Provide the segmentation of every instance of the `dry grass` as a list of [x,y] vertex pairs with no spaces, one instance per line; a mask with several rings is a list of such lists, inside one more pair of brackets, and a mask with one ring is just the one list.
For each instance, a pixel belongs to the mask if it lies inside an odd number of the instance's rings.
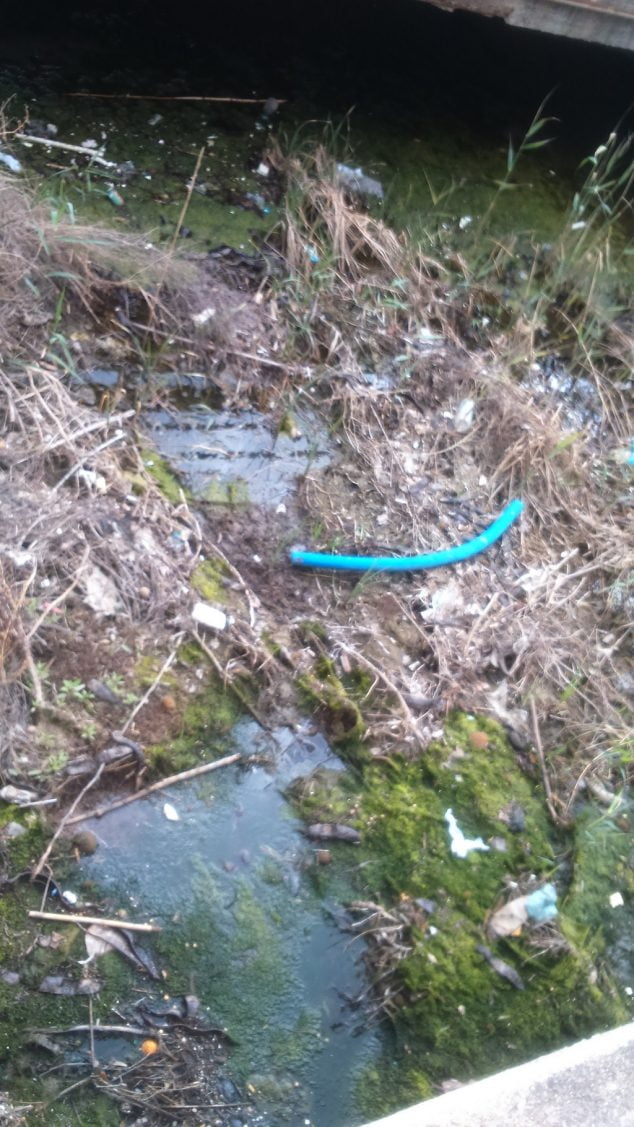
[[95,322],[126,288],[150,311],[161,304],[162,294],[176,291],[189,280],[189,272],[184,264],[167,252],[153,248],[146,236],[77,223],[61,218],[47,205],[39,201],[25,183],[6,173],[0,173],[0,350],[7,356],[33,356],[46,338],[47,326],[71,307],[82,310]]
[[[327,157],[321,151],[307,166],[293,161],[287,172],[297,189],[286,216],[287,250],[294,269],[306,279],[312,303],[302,325],[310,358],[325,364],[322,378],[313,378],[313,399],[333,411],[347,442],[343,463],[305,480],[304,499],[321,546],[365,554],[435,549],[470,537],[490,521],[513,495],[527,503],[520,530],[512,531],[497,548],[459,568],[416,576],[412,583],[372,576],[360,581],[353,595],[339,577],[323,583],[330,642],[344,672],[356,663],[367,671],[369,662],[389,675],[375,678],[374,692],[392,705],[374,715],[369,741],[379,755],[407,744],[418,751],[437,726],[437,708],[461,707],[496,714],[525,746],[543,738],[547,770],[556,776],[556,803],[564,807],[585,764],[592,761],[616,780],[623,761],[632,761],[634,741],[628,668],[632,657],[634,540],[631,518],[631,471],[613,460],[614,447],[634,430],[628,393],[613,378],[613,353],[602,369],[588,349],[580,351],[584,373],[597,389],[594,425],[574,431],[566,421],[564,405],[521,382],[535,358],[516,321],[488,352],[467,351],[456,334],[464,311],[453,307],[438,263],[409,256],[405,242],[359,210],[333,181]],[[323,293],[315,283],[305,248],[332,244],[332,273]],[[475,422],[466,434],[457,433],[452,416],[464,398],[475,400]],[[613,336],[622,356],[630,353],[632,340],[619,328]],[[433,699],[434,707],[403,714],[403,702]],[[535,733],[528,709],[535,701],[542,731]]]

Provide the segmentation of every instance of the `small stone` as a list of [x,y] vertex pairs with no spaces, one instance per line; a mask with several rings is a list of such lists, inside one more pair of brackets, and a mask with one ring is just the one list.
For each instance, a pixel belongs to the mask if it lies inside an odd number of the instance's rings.
[[95,853],[98,847],[98,838],[91,830],[84,830],[76,833],[71,842],[81,855],[91,855]]
[[177,706],[175,700],[173,696],[168,694],[161,698],[161,705],[164,710],[168,712],[174,712]]
[[489,737],[484,731],[478,730],[469,734],[469,741],[473,747],[478,750],[483,750],[489,745]]
[[4,836],[10,839],[15,839],[27,833],[26,827],[14,821],[11,821],[4,826]]
[[151,592],[149,587],[145,586],[138,587],[138,595],[140,599],[147,600],[150,598]]
[[316,851],[315,856],[317,863],[321,865],[326,865],[332,863],[332,855],[330,850],[325,849],[321,849]]
[[9,986],[17,986],[20,982],[20,976],[16,971],[4,970],[0,974],[0,980],[5,984]]

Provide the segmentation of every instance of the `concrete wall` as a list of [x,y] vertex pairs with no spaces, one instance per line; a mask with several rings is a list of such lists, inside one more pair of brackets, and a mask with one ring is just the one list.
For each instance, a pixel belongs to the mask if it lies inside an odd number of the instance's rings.
[[627,50],[634,51],[634,0],[426,0],[446,11],[465,10],[488,16],[498,17],[515,26],[543,31],[555,35],[581,39]]

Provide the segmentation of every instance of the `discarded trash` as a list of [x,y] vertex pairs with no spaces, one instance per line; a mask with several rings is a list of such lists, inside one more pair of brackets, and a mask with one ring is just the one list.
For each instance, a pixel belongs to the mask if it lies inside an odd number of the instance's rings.
[[458,434],[464,434],[468,432],[473,425],[475,418],[475,401],[470,398],[465,398],[459,404],[454,414],[453,420],[454,428]]
[[461,858],[466,858],[471,851],[489,851],[489,846],[483,842],[482,838],[470,839],[465,837],[458,825],[455,817],[450,807],[445,814],[445,820],[448,824],[451,847],[451,851],[457,856]]
[[163,119],[163,115],[159,113],[154,113],[156,114],[152,115],[148,121],[149,126],[155,126],[159,124]]
[[107,198],[114,206],[119,207],[123,206],[125,202],[123,198],[119,193],[114,186],[111,186],[106,193]]
[[555,885],[548,883],[532,893],[518,897],[508,902],[495,912],[489,920],[487,929],[490,935],[496,937],[503,937],[519,934],[526,923],[530,920],[536,923],[542,923],[554,919],[559,912],[556,905],[557,895]]
[[485,550],[498,540],[523,511],[524,505],[522,501],[516,499],[511,502],[494,522],[478,536],[460,545],[441,551],[409,557],[368,557],[335,555],[311,552],[296,548],[290,551],[290,562],[295,565],[342,570],[380,571],[400,571],[426,569],[457,563],[470,558]]
[[525,990],[524,982],[514,968],[504,961],[493,954],[487,946],[483,945],[477,945],[476,950],[484,957],[491,967],[499,976],[504,978],[512,984],[516,989]]
[[264,177],[268,177],[270,171],[270,167],[264,162],[260,162],[255,171],[257,175]]
[[315,247],[311,244],[305,246],[305,249],[307,254],[310,262],[313,264],[317,264],[320,260],[320,256]]
[[197,602],[194,606],[192,612],[192,617],[194,621],[204,626],[220,631],[225,630],[227,623],[227,617],[225,613],[209,604],[201,602]]
[[556,906],[557,894],[555,886],[551,883],[547,883],[541,888],[527,896],[525,901],[528,917],[535,922],[540,923],[553,919],[557,916],[558,910]]
[[0,151],[0,164],[4,165],[10,171],[16,173],[22,172],[22,166],[19,160],[7,153]]
[[63,902],[67,904],[68,906],[73,907],[78,903],[79,898],[77,894],[70,890],[63,890],[61,894],[61,898]]
[[141,1052],[145,1055],[152,1055],[156,1053],[159,1049],[159,1045],[157,1041],[153,1039],[147,1039],[142,1042],[141,1047]]
[[529,918],[526,908],[526,896],[520,896],[508,902],[495,912],[489,920],[487,928],[489,934],[493,937],[500,938],[519,934]]
[[324,823],[317,823],[307,827],[305,831],[307,837],[313,840],[337,840],[357,844],[361,842],[361,836],[359,832],[352,827],[340,824]]
[[615,908],[624,906],[624,901],[623,897],[621,893],[617,891],[613,893],[609,896],[609,903],[611,908]]
[[99,616],[113,616],[120,607],[120,601],[116,586],[111,578],[95,565],[84,576],[83,583],[85,590],[85,603]]
[[111,951],[116,951],[135,966],[139,970],[143,971],[156,980],[160,979],[161,975],[149,954],[136,942],[131,931],[94,923],[87,928],[85,935],[85,942],[88,958],[84,961],[84,965]]
[[340,186],[360,195],[371,196],[383,200],[384,196],[384,190],[382,184],[377,180],[367,176],[363,172],[361,168],[354,169],[344,164],[337,164],[337,180]]
[[0,789],[0,799],[8,803],[20,806],[34,802],[37,798],[37,794],[24,788],[19,788],[8,784]]
[[199,313],[192,316],[193,323],[199,326],[203,326],[204,325],[215,316],[216,310],[212,307],[207,307]]
[[180,816],[178,812],[174,806],[170,803],[166,802],[163,807],[163,813],[166,819],[175,822],[180,820]]

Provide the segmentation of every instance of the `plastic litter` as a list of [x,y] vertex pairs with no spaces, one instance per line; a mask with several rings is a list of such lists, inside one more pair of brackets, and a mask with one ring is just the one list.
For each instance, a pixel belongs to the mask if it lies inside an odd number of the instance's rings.
[[170,803],[166,802],[163,807],[163,814],[167,820],[175,822],[180,820],[180,816],[178,812],[174,806]]
[[441,551],[406,557],[376,557],[348,556],[309,552],[298,548],[292,549],[289,554],[290,562],[295,565],[341,570],[380,571],[404,571],[426,569],[457,563],[470,558],[485,550],[498,540],[510,526],[520,515],[524,508],[523,501],[515,499],[511,502],[491,525],[476,537],[460,545]]
[[384,196],[384,190],[382,184],[377,180],[367,176],[363,172],[361,168],[352,168],[344,164],[337,164],[337,178],[339,185],[345,188],[360,195],[371,196],[383,200]]
[[22,166],[19,160],[7,153],[0,151],[0,164],[4,165],[10,171],[16,173],[22,172]]
[[125,202],[123,198],[116,189],[113,185],[107,190],[106,195],[107,198],[114,206],[119,207],[123,206]]
[[459,404],[455,412],[453,421],[456,432],[460,434],[464,434],[468,432],[473,425],[475,418],[475,401],[470,398],[465,398]]
[[617,891],[611,894],[609,898],[609,903],[611,908],[623,907],[625,902],[621,893]]
[[194,606],[192,612],[192,619],[201,625],[220,631],[224,630],[227,625],[227,617],[225,613],[217,608],[202,602],[197,602]]
[[466,858],[471,851],[489,851],[489,846],[483,842],[482,838],[470,839],[465,837],[456,820],[451,808],[445,812],[445,820],[448,824],[450,840],[451,850],[455,855],[461,858]]
[[527,896],[525,902],[526,909],[529,919],[539,923],[548,921],[556,917],[559,912],[556,905],[557,897],[556,887],[552,883],[547,883],[539,889]]

